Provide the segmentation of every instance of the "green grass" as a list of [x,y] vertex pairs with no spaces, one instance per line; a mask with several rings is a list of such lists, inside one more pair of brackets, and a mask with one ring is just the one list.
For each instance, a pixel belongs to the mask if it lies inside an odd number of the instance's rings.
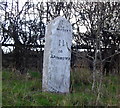
[[[2,76],[2,105],[5,106],[94,106],[95,104],[97,95],[91,91],[91,84],[92,78],[91,80],[91,75],[87,69],[80,71],[72,72],[71,74],[72,92],[68,94],[60,94],[54,93],[42,92],[42,75],[38,72],[30,71],[29,70],[27,74],[19,74],[19,72],[12,72],[12,71],[7,69],[3,69]],[[120,76],[116,76],[110,75],[111,76],[104,77],[103,82],[102,89],[102,93],[98,105],[103,106],[120,106]]]

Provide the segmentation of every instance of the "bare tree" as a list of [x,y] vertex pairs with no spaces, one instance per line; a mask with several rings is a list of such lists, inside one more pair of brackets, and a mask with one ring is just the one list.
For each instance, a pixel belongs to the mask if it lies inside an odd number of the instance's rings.
[[[73,35],[78,46],[82,46],[80,45],[87,46],[88,48],[87,55],[84,57],[82,58],[89,58],[93,64],[93,78],[92,89],[95,93],[96,89],[98,94],[96,102],[96,105],[100,97],[102,85],[102,78],[103,74],[102,74],[104,66],[104,64],[108,59],[108,58],[110,59],[116,55],[120,54],[119,49],[119,42],[120,40],[118,38],[120,33],[118,25],[120,24],[119,17],[119,12],[120,4],[115,2],[112,3],[108,2],[105,3],[101,2],[95,2],[97,3],[91,2],[83,2],[85,3],[78,2],[76,5],[75,3],[73,7],[75,11],[76,24],[75,22],[74,26],[76,26],[77,33]],[[86,33],[80,33],[80,27],[81,25],[86,27]],[[106,55],[104,54],[108,52],[109,54],[110,55]],[[107,34],[107,35],[105,34],[106,32]],[[107,52],[105,52],[106,50]]]
[[[6,45],[7,41],[8,41],[13,38],[14,44],[14,49],[16,61],[16,67],[20,67],[21,58],[18,58],[22,56],[22,60],[23,58],[25,62],[26,54],[26,50],[34,50],[38,51],[37,48],[41,48],[40,49],[44,48],[44,42],[45,28],[47,24],[51,20],[60,15],[64,17],[70,21],[72,25],[73,29],[73,38],[75,42],[72,47],[73,47],[73,53],[80,57],[81,57],[89,62],[90,62],[93,74],[93,78],[92,89],[93,91],[98,93],[98,97],[96,103],[98,102],[100,96],[100,92],[102,87],[102,79],[103,75],[102,73],[107,70],[106,65],[111,64],[114,58],[118,55],[119,55],[120,47],[120,19],[119,21],[120,13],[120,3],[118,2],[63,2],[39,2],[35,4],[36,3],[30,2],[31,1],[25,3],[21,10],[19,8],[19,4],[18,0],[16,1],[18,2],[12,2],[11,4],[11,8],[8,9],[8,2],[5,2],[0,4],[0,8],[4,13],[4,20],[1,24],[2,45]],[[86,50],[87,53],[84,56],[80,55],[79,50],[81,49]],[[82,32],[81,31],[81,27],[84,27],[86,31]]]

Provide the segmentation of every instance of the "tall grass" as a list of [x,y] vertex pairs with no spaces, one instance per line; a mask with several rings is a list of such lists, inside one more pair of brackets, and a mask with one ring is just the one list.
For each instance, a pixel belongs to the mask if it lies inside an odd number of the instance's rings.
[[[94,106],[96,101],[97,95],[91,91],[91,84],[92,80],[91,77],[91,73],[86,69],[78,70],[74,72],[71,72],[71,89],[70,87],[71,93],[67,94],[60,94],[44,92],[41,91],[42,81],[42,77],[41,73],[32,71],[27,71],[29,72],[25,74],[21,74],[18,72],[12,72],[12,71],[7,69],[3,69],[2,76],[3,80],[2,85],[2,102],[3,106]],[[99,101],[99,105],[102,106],[120,106],[120,83],[119,85],[120,80],[120,76],[114,75],[116,76],[111,75],[109,76],[104,77],[103,82],[102,90],[102,94]]]

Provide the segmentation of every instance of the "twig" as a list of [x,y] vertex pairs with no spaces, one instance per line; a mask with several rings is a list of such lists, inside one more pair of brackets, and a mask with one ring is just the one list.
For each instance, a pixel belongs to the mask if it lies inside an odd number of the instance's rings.
[[101,61],[102,63],[106,61],[108,59],[115,56],[116,55],[120,54],[120,52],[118,52],[106,58]]
[[77,57],[80,57],[87,60],[88,61],[93,63],[93,61],[89,59],[88,58],[81,55],[79,55],[81,54],[77,52],[72,50],[72,52],[76,54]]

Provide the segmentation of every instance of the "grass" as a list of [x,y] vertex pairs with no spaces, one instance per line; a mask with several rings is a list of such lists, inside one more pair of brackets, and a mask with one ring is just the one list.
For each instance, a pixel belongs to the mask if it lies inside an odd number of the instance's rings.
[[[42,75],[38,72],[29,71],[27,74],[19,74],[19,72],[12,72],[11,70],[7,69],[3,69],[2,76],[2,105],[5,106],[94,106],[96,101],[96,97],[97,95],[91,91],[91,76],[88,70],[87,69],[77,72],[79,71],[73,72],[72,71],[71,76],[72,82],[71,80],[72,85],[71,90],[72,92],[68,94],[60,94],[44,92],[41,91],[42,87]],[[104,77],[103,81],[102,92],[98,105],[103,106],[120,106],[120,86],[119,84],[120,80],[120,76],[114,75],[116,76],[111,75],[110,76]]]

